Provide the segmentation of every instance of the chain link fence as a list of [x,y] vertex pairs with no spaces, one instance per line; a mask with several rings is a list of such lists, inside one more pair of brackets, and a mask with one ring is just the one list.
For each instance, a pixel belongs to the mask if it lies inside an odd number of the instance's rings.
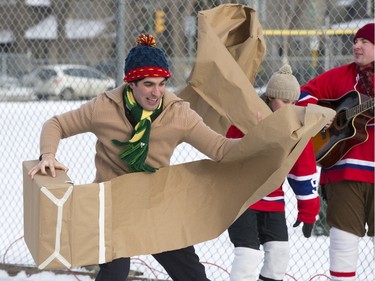
[[[206,0],[156,0],[152,1],[138,0],[0,0],[0,122],[1,182],[0,217],[0,264],[33,266],[33,261],[23,240],[22,161],[38,158],[39,135],[43,122],[54,115],[77,107],[92,95],[98,94],[92,89],[109,88],[122,83],[124,58],[141,32],[155,34],[158,44],[167,54],[173,75],[167,86],[176,92],[185,85],[194,63],[197,39],[197,12],[226,3],[240,3],[254,8],[263,27],[267,46],[267,54],[261,66],[254,86],[261,95],[271,75],[287,62],[291,65],[301,85],[325,70],[352,61],[352,35],[360,27],[374,19],[374,2],[366,0],[259,0],[240,1]],[[328,230],[324,220],[324,201],[322,210],[312,238],[304,239],[300,229],[290,228],[291,259],[285,280],[328,280]],[[91,182],[95,176],[93,163],[95,138],[90,134],[77,136],[61,142],[58,159],[70,167],[69,176],[78,184]],[[233,248],[225,232],[216,239],[197,245],[197,250],[211,280],[229,280]],[[361,239],[358,279],[363,281],[374,280],[374,264],[373,242],[367,237]],[[131,267],[151,279],[169,279],[163,269],[149,256],[133,257]],[[187,145],[181,145],[174,154],[172,164],[201,159],[202,155]],[[287,198],[287,220],[291,226],[296,216],[296,203],[290,188],[285,186]],[[54,80],[49,85],[46,80]]]

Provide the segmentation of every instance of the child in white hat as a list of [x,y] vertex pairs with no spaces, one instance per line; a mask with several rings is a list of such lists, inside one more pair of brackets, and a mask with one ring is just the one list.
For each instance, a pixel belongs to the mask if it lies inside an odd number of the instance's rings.
[[[283,281],[288,266],[289,256],[288,233],[285,215],[285,207],[284,194],[281,183],[280,187],[248,208],[228,229],[229,237],[235,248],[230,278],[231,281],[251,281],[255,280],[274,281]],[[311,236],[314,223],[320,207],[320,202],[317,190],[318,177],[315,158],[311,141],[306,147],[286,178],[295,193],[298,203],[298,214],[293,228],[303,223],[302,229],[303,235],[307,238]],[[273,111],[296,102],[300,93],[300,86],[289,65],[284,65],[279,71],[273,74],[267,86],[265,97],[265,101]],[[227,137],[238,138],[242,137],[243,133],[232,125],[227,132]],[[263,255],[260,249],[261,244],[263,248],[264,259],[260,274],[256,272]]]

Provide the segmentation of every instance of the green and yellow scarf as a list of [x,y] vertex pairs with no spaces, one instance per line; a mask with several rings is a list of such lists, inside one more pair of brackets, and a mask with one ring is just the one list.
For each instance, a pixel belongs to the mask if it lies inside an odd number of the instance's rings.
[[157,116],[161,111],[162,103],[161,99],[158,106],[154,111],[145,110],[138,104],[134,98],[132,90],[128,85],[123,94],[127,108],[130,110],[132,118],[137,122],[135,126],[130,140],[126,142],[122,142],[118,140],[111,140],[116,145],[125,147],[123,151],[119,155],[123,162],[129,165],[132,172],[155,172],[157,169],[146,164],[145,161],[147,157],[149,146],[149,142],[152,119],[153,116]]

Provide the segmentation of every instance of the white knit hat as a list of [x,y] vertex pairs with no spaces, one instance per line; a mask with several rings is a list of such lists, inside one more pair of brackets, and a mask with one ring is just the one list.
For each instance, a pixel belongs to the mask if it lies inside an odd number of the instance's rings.
[[292,101],[296,101],[300,95],[300,85],[295,76],[292,75],[292,70],[290,65],[286,64],[280,68],[279,71],[273,74],[268,83],[265,95],[267,97],[275,98],[280,99],[287,99]]

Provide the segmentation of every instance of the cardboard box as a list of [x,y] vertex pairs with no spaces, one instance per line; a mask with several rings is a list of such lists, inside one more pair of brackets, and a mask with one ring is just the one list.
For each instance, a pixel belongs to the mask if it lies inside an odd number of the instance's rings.
[[33,181],[26,173],[39,161],[23,161],[24,233],[25,241],[35,262],[40,269],[47,268],[68,268],[85,264],[102,263],[111,259],[110,252],[104,249],[110,249],[109,238],[104,236],[109,235],[110,228],[104,229],[111,223],[110,202],[110,188],[106,188],[104,183],[100,184],[91,184],[75,186],[65,172],[58,170],[56,178],[40,174],[36,174]]

